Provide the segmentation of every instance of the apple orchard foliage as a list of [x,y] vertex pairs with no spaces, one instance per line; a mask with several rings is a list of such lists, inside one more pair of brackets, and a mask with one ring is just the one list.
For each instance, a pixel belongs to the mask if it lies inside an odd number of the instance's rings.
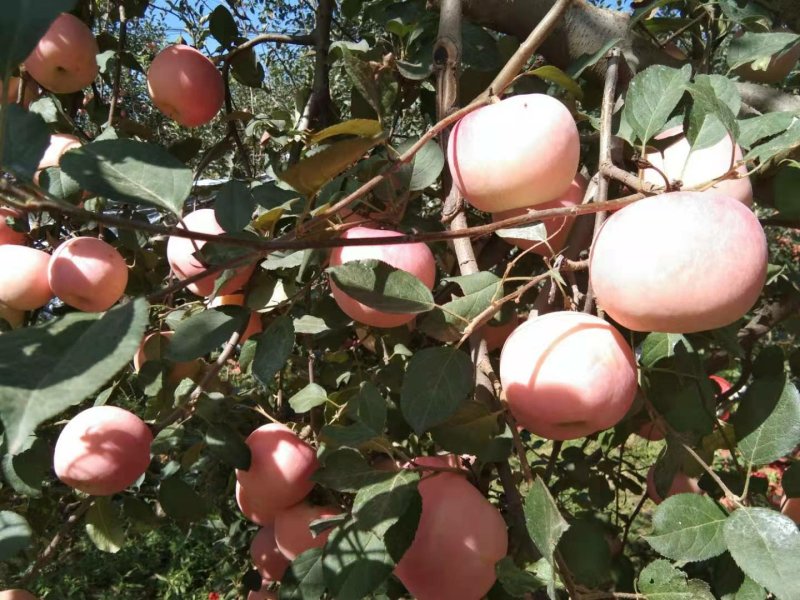
[[[449,139],[432,138],[404,162],[398,159],[437,122],[433,53],[439,17],[420,0],[323,0],[316,11],[279,2],[268,20],[251,2],[214,3],[208,16],[186,3],[173,3],[192,36],[176,42],[151,27],[164,3],[147,1],[7,0],[0,18],[0,99],[0,423],[0,561],[0,598],[30,598],[19,587],[43,597],[90,597],[99,590],[67,588],[58,571],[87,539],[114,562],[151,531],[176,526],[189,538],[210,530],[220,571],[209,577],[217,598],[417,598],[421,600],[550,598],[800,598],[799,347],[800,113],[758,111],[744,103],[734,82],[748,77],[790,94],[800,82],[796,66],[800,38],[757,2],[706,2],[715,19],[697,18],[696,2],[638,2],[631,35],[648,35],[688,57],[631,73],[625,65],[605,109],[591,70],[607,62],[612,43],[563,70],[536,56],[503,94],[456,122]],[[509,61],[520,41],[465,20],[461,29],[460,104],[467,105]],[[444,201],[453,185],[470,228],[537,210],[578,206],[540,221],[517,221],[446,242],[444,232],[463,227]],[[630,197],[640,187],[650,196],[612,213],[595,235],[595,214],[580,203]],[[598,191],[598,157],[608,152],[615,166],[606,191]],[[613,110],[611,142],[598,135],[603,111]],[[331,207],[378,176],[349,206]],[[284,25],[293,38],[254,38]],[[151,587],[148,597],[185,597]]]

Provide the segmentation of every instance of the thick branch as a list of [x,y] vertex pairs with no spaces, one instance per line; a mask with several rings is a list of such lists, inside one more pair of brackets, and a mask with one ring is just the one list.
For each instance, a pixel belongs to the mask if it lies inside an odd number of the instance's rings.
[[328,57],[330,45],[331,22],[335,6],[334,0],[320,0],[316,12],[316,26],[313,34],[315,49],[315,59],[314,74],[311,92],[297,128],[300,132],[310,128],[319,129],[326,127],[333,121],[332,103],[330,93],[330,83]]

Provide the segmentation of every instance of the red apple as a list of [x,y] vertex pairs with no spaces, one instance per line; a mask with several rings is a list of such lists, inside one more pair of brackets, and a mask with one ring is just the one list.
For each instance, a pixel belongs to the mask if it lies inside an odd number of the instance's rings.
[[67,134],[53,134],[50,139],[50,143],[38,166],[33,178],[34,183],[39,184],[39,178],[42,171],[48,168],[60,167],[60,160],[65,153],[74,148],[78,148],[82,145],[80,139],[73,135]]
[[244,517],[254,523],[264,526],[273,525],[276,514],[280,509],[270,504],[269,498],[265,498],[260,489],[246,489],[237,481],[235,488],[235,498],[238,506]]
[[[133,359],[134,370],[138,373],[143,365],[150,360],[160,360],[165,356],[170,340],[175,333],[171,331],[149,333],[143,340]],[[174,364],[170,370],[167,379],[170,384],[176,384],[186,378],[193,379],[198,376],[202,368],[202,360],[179,362]]]
[[521,321],[519,315],[515,312],[504,324],[495,325],[490,321],[482,327],[482,332],[489,352],[502,348],[508,338],[511,334],[519,325]]
[[328,506],[315,506],[301,502],[280,512],[275,516],[275,530],[274,535],[277,546],[281,553],[289,560],[293,560],[300,554],[313,548],[322,548],[325,544],[331,531],[331,528],[314,537],[309,527],[310,523],[316,520],[337,515],[342,512],[338,507]]
[[[679,471],[675,476],[666,496],[667,498],[676,494],[687,493],[701,494],[702,492],[697,479],[688,477],[687,475]],[[649,468],[647,476],[647,493],[651,500],[659,505],[665,499],[660,497],[656,490],[655,484],[654,473],[655,466]]]
[[640,426],[636,433],[639,436],[649,441],[662,441],[665,437],[663,431],[652,421],[648,420]]
[[[435,260],[428,246],[423,243],[338,247],[331,251],[330,266],[338,266],[354,260],[376,259],[416,276],[429,289],[433,288],[436,271]],[[413,320],[415,315],[407,314],[386,313],[366,306],[349,296],[331,282],[332,296],[343,312],[357,322],[376,327],[388,328],[401,326]],[[399,232],[361,227],[354,227],[343,233],[343,239],[353,239],[369,237],[383,238],[401,236]]]
[[156,107],[163,113],[185,127],[196,127],[210,122],[220,110],[224,101],[224,85],[221,73],[208,58],[196,49],[186,45],[177,44],[167,47],[156,56],[151,65],[147,75],[148,91]]
[[800,525],[800,498],[794,497],[796,498],[787,498],[782,506],[781,513],[791,519],[797,524]]
[[496,581],[495,564],[507,554],[508,540],[506,525],[498,509],[463,477],[457,474],[441,472],[422,479],[418,485],[422,499],[422,513],[413,542],[395,568],[395,574],[417,600],[462,600],[483,598]]
[[0,591],[0,600],[39,600],[34,595],[24,590],[20,589],[10,589],[8,590]]
[[[246,328],[240,338],[239,343],[244,344],[250,337],[263,331],[263,325],[261,319],[261,315],[255,311],[251,311],[250,317]],[[213,308],[221,306],[244,306],[246,301],[244,294],[230,294],[218,296],[209,303],[209,308]]]
[[554,200],[566,192],[577,173],[580,149],[578,131],[571,113],[558,99],[542,94],[517,95],[476,110],[461,119],[453,129],[447,151],[448,164],[453,181],[460,193],[477,209],[488,212],[499,212],[524,207],[530,207]]
[[729,197],[700,194],[695,192],[678,192],[646,198],[615,213],[604,223],[591,250],[589,273],[599,306],[620,324],[632,330],[683,333],[709,330],[728,325],[740,318],[755,304],[765,283],[768,257],[765,234],[756,216],[743,204]]
[[53,254],[48,267],[48,280],[53,293],[68,305],[86,312],[102,312],[108,310],[123,296],[128,280],[128,270],[124,259],[114,247],[100,239],[89,237],[78,237],[61,244]]
[[[656,168],[667,176],[670,181],[681,181],[684,188],[692,187],[706,183],[728,172],[733,163],[740,163],[743,157],[741,149],[728,135],[714,145],[691,152],[691,144],[684,135],[680,135],[663,152],[655,151],[646,154],[645,158]],[[736,169],[741,178],[723,180],[703,192],[716,195],[726,195],[736,199],[748,206],[752,204],[753,192],[746,165],[742,164]],[[661,175],[653,167],[643,170],[642,177],[645,182],[663,187],[666,183]],[[667,130],[656,136],[656,140],[666,139],[683,133],[682,125]]]
[[88,26],[75,16],[63,12],[53,23],[26,60],[24,66],[32,77],[43,87],[57,94],[65,94],[79,91],[93,82],[98,72],[96,57],[99,51],[95,38]]
[[[177,278],[181,280],[201,273],[207,268],[197,259],[192,256],[204,246],[206,242],[182,237],[172,236],[168,239],[167,250],[167,259]],[[217,235],[225,233],[224,229],[217,223],[213,209],[200,209],[186,215],[183,220],[188,231]],[[220,294],[230,294],[240,289],[251,276],[255,268],[254,264],[236,268],[236,275],[227,282],[220,290]],[[195,294],[201,296],[208,296],[213,293],[216,280],[221,274],[217,273],[205,277],[189,285],[188,289]]]
[[278,596],[275,591],[262,590],[256,591],[251,591],[248,593],[247,600],[278,600]]
[[553,312],[527,321],[512,333],[503,348],[500,361],[500,377],[510,411],[519,424],[536,435],[555,440],[575,439],[612,427],[624,417],[633,402],[637,387],[637,366],[633,351],[614,327],[598,317],[578,312]]
[[[575,219],[574,217],[559,217],[542,220],[547,238],[547,243],[517,238],[503,237],[504,240],[524,250],[530,249],[534,253],[550,257],[562,250],[566,242]],[[495,213],[492,216],[494,222],[526,214],[530,210],[541,210],[581,205],[588,183],[582,175],[577,174],[565,193],[556,199],[534,206],[521,208]]]
[[243,495],[255,499],[259,511],[271,508],[276,512],[300,502],[311,490],[314,485],[309,476],[319,467],[314,449],[303,441],[287,427],[281,424],[271,423],[262,426],[251,433],[246,440],[251,452],[251,464],[248,470],[236,469],[236,475]]
[[48,282],[47,272],[50,259],[50,255],[43,251],[19,245],[6,244],[0,246],[0,303],[17,310],[32,310],[42,307],[54,296]]
[[280,581],[289,565],[290,561],[287,557],[282,554],[277,545],[274,526],[270,524],[263,527],[259,530],[251,542],[250,553],[253,564],[262,577],[265,583]]
[[[23,107],[27,109],[31,103],[41,96],[41,92],[37,84],[30,80],[26,80],[22,85],[22,100],[19,99],[20,85],[20,77],[10,77],[9,84],[6,100],[7,104],[14,104],[18,103]],[[2,85],[2,80],[0,80],[0,85]]]
[[8,223],[8,219],[13,219],[16,221],[25,218],[23,213],[12,208],[0,207],[0,245],[8,244],[19,245],[25,244],[26,238],[25,233],[19,232],[13,229]]
[[54,468],[59,479],[67,485],[88,494],[100,496],[111,495],[122,491],[136,481],[148,468],[150,461],[150,447],[153,437],[147,425],[133,413],[115,406],[104,405],[86,409],[71,419],[60,433],[54,451]]

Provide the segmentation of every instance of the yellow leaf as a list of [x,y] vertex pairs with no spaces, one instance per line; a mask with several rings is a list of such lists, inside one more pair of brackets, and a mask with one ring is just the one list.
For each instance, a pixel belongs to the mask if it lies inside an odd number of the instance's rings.
[[575,80],[560,69],[551,65],[547,65],[527,72],[526,75],[532,75],[549,82],[557,84],[569,92],[579,100],[584,96],[582,90]]
[[373,137],[379,135],[382,131],[382,126],[378,121],[369,119],[352,119],[326,128],[312,136],[309,141],[309,145],[317,144],[324,140],[337,135],[354,135],[360,137]]

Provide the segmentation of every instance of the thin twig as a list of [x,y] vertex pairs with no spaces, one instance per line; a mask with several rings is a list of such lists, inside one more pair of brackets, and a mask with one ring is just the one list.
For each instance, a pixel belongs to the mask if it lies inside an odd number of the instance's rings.
[[124,2],[119,1],[119,18],[120,28],[117,55],[114,73],[112,92],[109,109],[109,115],[107,123],[107,127],[112,127],[114,122],[115,113],[119,100],[122,70],[122,55],[125,50],[127,38],[127,19]]

